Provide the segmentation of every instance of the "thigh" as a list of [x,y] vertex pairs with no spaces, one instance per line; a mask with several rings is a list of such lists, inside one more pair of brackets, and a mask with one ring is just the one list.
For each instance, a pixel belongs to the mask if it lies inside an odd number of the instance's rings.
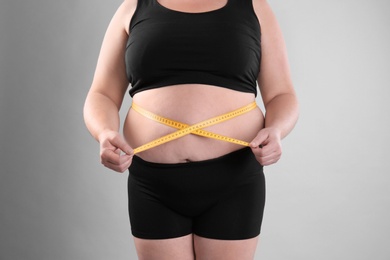
[[174,259],[187,260],[194,260],[193,234],[181,237],[169,239],[156,239],[154,240],[142,239],[134,237],[134,240],[139,260],[170,260]]
[[260,172],[256,172],[248,176],[245,176],[244,182],[234,186],[216,203],[206,211],[195,218],[193,230],[196,235],[206,238],[222,240],[243,240],[256,237],[260,234],[263,215],[265,202],[265,188],[264,175]]
[[[192,230],[192,219],[180,214],[166,203],[169,200],[164,192],[160,192],[159,187],[164,186],[165,185],[154,179],[152,174],[148,171],[140,171],[134,166],[132,166],[134,171],[129,173],[128,184],[128,207],[132,234],[135,237],[148,240],[149,239],[159,239],[161,240],[182,237],[193,233]],[[155,175],[164,176],[164,174],[159,172]],[[136,165],[142,170],[142,166]],[[137,160],[132,163],[136,164]]]
[[199,260],[238,260],[236,259],[245,260],[253,260],[255,253],[258,241],[258,237],[242,240],[222,240],[210,239],[201,237],[194,235],[194,244],[196,259]]

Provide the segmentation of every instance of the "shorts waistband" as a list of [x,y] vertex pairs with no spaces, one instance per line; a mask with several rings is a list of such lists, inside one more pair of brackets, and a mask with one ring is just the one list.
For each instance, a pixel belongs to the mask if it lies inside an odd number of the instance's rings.
[[252,149],[248,147],[243,148],[215,158],[199,161],[194,161],[182,163],[159,163],[151,162],[144,160],[135,154],[133,158],[133,163],[141,165],[145,167],[158,168],[172,169],[177,168],[197,168],[198,166],[202,167],[213,166],[220,167],[218,166],[225,167],[235,167],[244,163],[247,163],[248,159],[251,161],[255,161],[255,163],[258,163],[255,158],[251,150]]

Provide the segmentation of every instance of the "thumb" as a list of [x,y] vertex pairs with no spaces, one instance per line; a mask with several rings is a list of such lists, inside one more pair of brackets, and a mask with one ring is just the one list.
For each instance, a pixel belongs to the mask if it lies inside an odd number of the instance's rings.
[[111,143],[116,147],[123,151],[125,153],[129,155],[131,155],[133,154],[133,150],[127,142],[123,139],[121,135],[118,134],[115,138],[112,139]]
[[250,147],[255,148],[261,148],[261,147],[268,138],[268,133],[266,131],[260,130],[256,137],[250,142]]

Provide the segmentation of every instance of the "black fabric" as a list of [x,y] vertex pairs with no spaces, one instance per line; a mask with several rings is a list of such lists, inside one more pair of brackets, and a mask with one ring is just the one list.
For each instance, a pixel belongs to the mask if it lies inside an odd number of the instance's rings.
[[229,0],[225,6],[217,10],[201,13],[187,13],[171,10],[161,5],[155,0],[138,0],[138,5],[130,23],[130,34],[126,48],[125,59],[127,76],[132,87],[129,92],[132,97],[140,91],[172,85],[193,83],[204,84],[257,94],[256,82],[260,67],[261,52],[260,41],[260,25],[252,5],[252,0]]
[[265,181],[262,167],[256,160],[250,148],[244,148],[218,158],[204,161],[173,164],[163,164],[147,162],[135,156],[129,170],[128,188],[129,198],[129,211],[132,233],[136,237],[146,239],[165,239],[183,236],[193,233],[200,236],[215,239],[232,240],[247,239],[259,235],[261,226],[265,201]]

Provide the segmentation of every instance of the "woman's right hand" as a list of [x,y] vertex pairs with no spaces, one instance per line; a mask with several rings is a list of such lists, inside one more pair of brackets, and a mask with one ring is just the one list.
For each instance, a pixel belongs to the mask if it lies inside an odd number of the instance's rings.
[[118,132],[110,130],[106,130],[100,134],[98,140],[100,144],[100,155],[101,163],[106,167],[115,171],[122,173],[128,169],[132,162],[133,154],[134,156],[133,150],[130,146]]

